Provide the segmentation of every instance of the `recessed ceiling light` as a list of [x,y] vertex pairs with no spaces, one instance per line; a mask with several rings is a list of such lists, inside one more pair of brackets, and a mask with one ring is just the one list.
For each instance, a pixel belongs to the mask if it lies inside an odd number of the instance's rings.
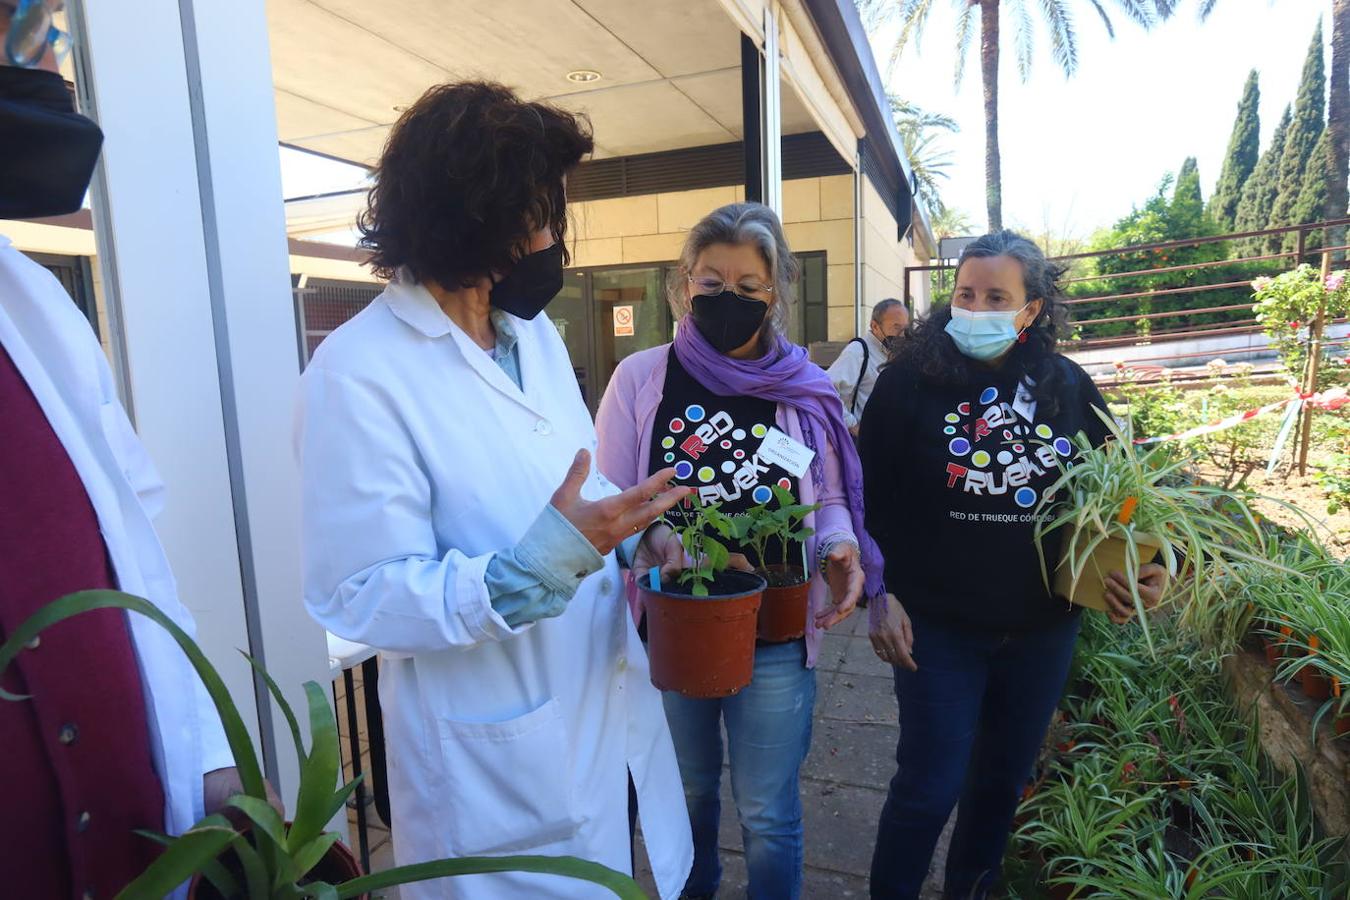
[[602,76],[598,71],[584,69],[568,72],[566,77],[569,81],[581,84],[592,83],[600,80]]

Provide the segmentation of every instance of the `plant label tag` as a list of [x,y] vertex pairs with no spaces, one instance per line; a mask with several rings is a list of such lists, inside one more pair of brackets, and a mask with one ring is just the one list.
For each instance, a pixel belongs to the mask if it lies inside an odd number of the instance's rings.
[[760,461],[777,464],[795,477],[800,478],[804,476],[815,455],[814,451],[775,427],[771,427],[757,452]]

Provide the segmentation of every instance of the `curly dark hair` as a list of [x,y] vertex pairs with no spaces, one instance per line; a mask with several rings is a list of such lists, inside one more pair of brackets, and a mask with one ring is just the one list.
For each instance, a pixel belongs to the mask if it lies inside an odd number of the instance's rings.
[[[1027,301],[1042,300],[1041,312],[1026,332],[1026,339],[1014,345],[1002,367],[1004,371],[1032,382],[1031,391],[1039,407],[1048,415],[1058,414],[1065,373],[1058,361],[1057,344],[1067,322],[1067,313],[1059,280],[1065,269],[1049,261],[1039,247],[1030,240],[1009,229],[982,236],[965,248],[957,265],[957,274],[968,259],[1007,256],[1021,265]],[[911,324],[892,363],[907,367],[925,380],[947,386],[970,386],[987,372],[986,367],[962,354],[945,330],[951,319],[951,307],[947,304]]]
[[366,210],[358,217],[361,247],[371,250],[370,264],[377,275],[390,280],[404,266],[418,282],[431,280],[447,288],[470,286],[493,273],[505,273],[527,252],[531,233],[548,226],[570,262],[565,241],[567,222],[564,183],[566,176],[594,147],[588,120],[548,104],[523,101],[503,85],[480,81],[467,81],[433,86],[399,117],[389,136],[374,174],[375,185],[368,194]]

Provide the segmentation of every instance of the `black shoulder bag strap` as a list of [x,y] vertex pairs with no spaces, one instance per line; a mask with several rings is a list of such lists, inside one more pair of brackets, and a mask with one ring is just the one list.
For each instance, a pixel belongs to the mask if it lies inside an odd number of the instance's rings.
[[849,343],[858,343],[862,346],[863,352],[863,358],[861,367],[858,378],[853,389],[849,409],[850,413],[856,414],[856,404],[861,383],[866,373],[869,362],[870,354],[870,349],[866,341],[860,337],[855,337]]

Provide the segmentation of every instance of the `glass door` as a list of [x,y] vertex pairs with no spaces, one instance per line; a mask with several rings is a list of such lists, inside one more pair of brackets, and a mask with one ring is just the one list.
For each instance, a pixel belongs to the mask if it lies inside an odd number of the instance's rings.
[[564,284],[562,290],[546,308],[546,313],[555,325],[567,348],[581,393],[589,408],[594,410],[599,401],[599,393],[593,377],[592,343],[590,339],[592,328],[589,304],[586,297],[586,274],[578,271],[567,271],[564,275]]
[[595,354],[597,386],[602,391],[620,361],[635,352],[668,342],[671,338],[671,318],[665,295],[665,267],[648,267],[591,272],[592,309],[594,316]]

